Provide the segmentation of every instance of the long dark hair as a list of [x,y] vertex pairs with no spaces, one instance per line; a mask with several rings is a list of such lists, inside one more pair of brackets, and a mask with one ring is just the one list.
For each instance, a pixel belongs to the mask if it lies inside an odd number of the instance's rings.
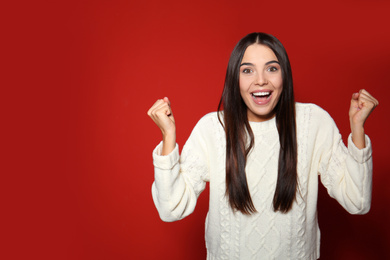
[[223,123],[220,117],[220,113],[218,113],[219,120],[225,129],[226,137],[226,195],[228,196],[230,205],[234,210],[238,210],[245,214],[250,214],[256,212],[248,188],[245,170],[247,156],[254,144],[254,137],[253,132],[248,121],[247,108],[240,94],[239,79],[239,68],[243,57],[247,47],[253,44],[261,44],[270,48],[276,56],[280,64],[282,73],[283,87],[281,95],[278,103],[274,109],[279,137],[280,146],[277,183],[273,200],[273,207],[275,211],[288,212],[291,208],[296,195],[297,185],[297,148],[296,133],[295,104],[293,90],[293,83],[290,63],[286,52],[280,41],[275,37],[271,35],[263,33],[251,33],[240,40],[235,47],[232,53],[228,64],[224,88],[218,107],[218,111],[221,111],[223,106]]

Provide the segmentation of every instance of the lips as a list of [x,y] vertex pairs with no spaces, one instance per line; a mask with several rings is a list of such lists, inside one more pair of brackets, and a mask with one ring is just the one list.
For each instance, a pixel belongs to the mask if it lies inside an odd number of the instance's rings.
[[254,102],[258,105],[264,105],[268,103],[269,102],[273,92],[269,90],[264,90],[260,91],[252,92],[251,95]]

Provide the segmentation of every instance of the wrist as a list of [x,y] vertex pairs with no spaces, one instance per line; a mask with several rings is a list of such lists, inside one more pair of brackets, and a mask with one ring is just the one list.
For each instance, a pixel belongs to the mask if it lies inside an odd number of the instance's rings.
[[163,140],[162,155],[167,155],[173,151],[176,145],[176,135],[174,134],[163,134]]
[[351,129],[352,139],[353,142],[357,148],[361,149],[365,148],[365,135],[364,128],[361,126],[357,126],[351,125]]

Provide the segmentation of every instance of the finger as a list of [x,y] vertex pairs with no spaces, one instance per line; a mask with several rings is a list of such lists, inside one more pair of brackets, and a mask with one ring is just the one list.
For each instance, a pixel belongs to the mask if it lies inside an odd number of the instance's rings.
[[371,110],[377,106],[379,102],[371,95],[364,89],[360,89],[358,93],[354,93],[351,102],[351,106],[359,110],[364,109],[362,108],[367,108]]
[[359,91],[358,106],[360,110],[362,108],[364,103],[366,100],[364,98],[364,94],[365,96],[367,91],[363,90],[365,89],[360,89]]
[[[152,116],[156,116],[156,113],[162,109],[164,109],[164,111],[166,111],[166,106],[166,105],[171,103],[169,101],[166,97],[162,99],[158,99],[154,104],[148,111],[147,113],[150,117]],[[167,112],[166,112],[164,112],[168,115],[172,114],[170,107],[169,107]],[[168,103],[167,102],[168,100]]]
[[374,98],[369,96],[361,95],[359,98],[359,102],[368,103],[372,103],[375,107],[378,103],[378,101]]
[[356,101],[354,102],[358,101],[358,99],[360,95],[359,93],[353,93],[352,98],[351,102],[352,101],[353,102]]
[[379,104],[378,100],[371,95],[371,94],[364,90],[362,90],[360,95],[362,99],[363,99],[368,102],[372,102],[376,107]]
[[158,118],[162,116],[166,116],[167,114],[170,110],[168,104],[164,102],[162,102],[162,103],[155,107],[154,108],[151,112],[151,115],[156,118]]
[[172,116],[173,114],[172,115],[171,103],[169,99],[167,98],[169,97],[164,97],[163,101],[164,99],[164,103],[165,102],[168,104],[169,108],[169,114],[167,113],[168,116]]
[[370,94],[362,93],[359,98],[359,104],[370,107],[375,107],[379,104],[378,100],[377,100],[372,96]]
[[164,103],[165,102],[161,99],[158,99],[152,106],[148,111],[147,114],[150,116],[153,111]]
[[164,121],[169,120],[174,122],[174,120],[171,109],[168,104],[169,103],[164,102],[157,107],[151,112],[151,117],[159,126],[160,124],[160,123]]
[[359,105],[358,105],[359,103],[358,102],[360,94],[358,93],[353,93],[351,100],[351,108],[359,109]]

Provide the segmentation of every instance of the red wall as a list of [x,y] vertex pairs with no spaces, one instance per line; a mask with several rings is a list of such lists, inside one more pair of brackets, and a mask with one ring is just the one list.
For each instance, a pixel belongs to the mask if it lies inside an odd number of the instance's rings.
[[160,132],[145,113],[157,98],[169,96],[177,123],[179,145],[183,145],[200,116],[216,109],[222,89],[227,62],[235,43],[246,34],[255,31],[264,31],[277,36],[285,45],[292,64],[297,100],[319,104],[332,115],[345,138],[349,132],[348,110],[351,94],[364,87],[381,102],[367,122],[366,131],[373,142],[374,170],[373,198],[371,211],[365,216],[350,216],[320,188],[319,218],[322,235],[321,259],[390,259],[389,165],[387,161],[389,142],[389,105],[386,99],[390,95],[389,74],[390,47],[389,12],[390,4],[386,1],[276,1],[148,1],[81,1],[14,3],[2,7],[3,60],[2,83],[3,138],[2,203],[2,236],[6,242],[1,244],[0,259],[205,259],[204,221],[208,205],[208,190],[201,195],[194,215],[175,223],[164,223],[159,218],[151,198],[151,185],[153,181],[152,150],[161,138]]

